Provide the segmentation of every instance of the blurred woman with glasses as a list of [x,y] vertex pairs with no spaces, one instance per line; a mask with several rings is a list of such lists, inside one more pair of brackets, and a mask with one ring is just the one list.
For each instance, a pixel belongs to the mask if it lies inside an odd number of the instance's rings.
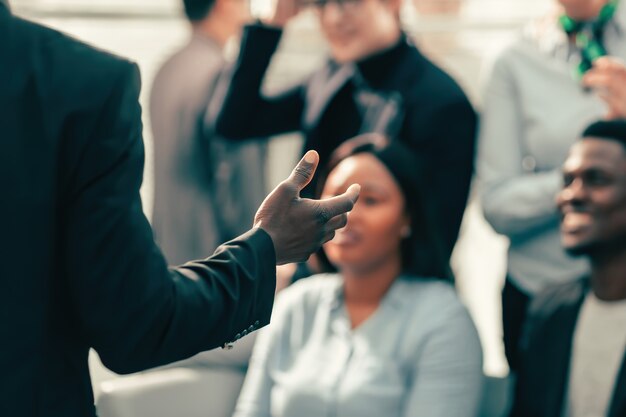
[[348,225],[323,247],[322,256],[325,273],[297,282],[278,295],[270,324],[259,336],[235,414],[242,417],[476,417],[482,391],[482,354],[477,332],[467,311],[456,295],[431,217],[430,200],[424,195],[422,170],[424,166],[413,152],[398,141],[390,141],[381,135],[369,134],[345,142],[333,153],[327,174],[320,179],[318,195],[327,196],[339,195],[353,182],[361,184],[360,197],[349,216]]
[[[403,33],[400,22],[401,0],[277,0],[272,16],[244,29],[239,58],[236,63],[223,107],[216,123],[217,132],[233,140],[299,131],[305,136],[304,150],[315,149],[320,153],[320,166],[324,166],[333,150],[347,139],[361,133],[378,132],[399,139],[429,162],[426,171],[428,191],[439,216],[437,220],[444,244],[444,255],[448,258],[456,241],[466,203],[473,166],[476,122],[476,114],[463,91],[450,76],[427,59]],[[316,10],[321,30],[329,46],[331,58],[306,81],[273,96],[265,96],[261,91],[262,81],[283,32],[283,27],[306,6]]]

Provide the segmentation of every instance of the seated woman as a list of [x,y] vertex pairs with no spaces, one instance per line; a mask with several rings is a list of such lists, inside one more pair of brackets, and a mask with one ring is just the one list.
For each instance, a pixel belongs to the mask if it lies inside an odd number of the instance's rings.
[[345,142],[332,156],[326,179],[320,178],[323,196],[339,195],[353,182],[362,186],[360,198],[349,216],[348,225],[323,247],[323,257],[337,272],[321,274],[298,282],[282,292],[277,301],[270,326],[259,335],[245,383],[236,408],[235,417],[317,417],[324,416],[369,417],[471,417],[477,414],[482,391],[482,354],[480,342],[472,320],[456,295],[449,271],[434,234],[425,199],[420,197],[420,165],[414,154],[397,141],[391,142],[381,135],[369,134]]

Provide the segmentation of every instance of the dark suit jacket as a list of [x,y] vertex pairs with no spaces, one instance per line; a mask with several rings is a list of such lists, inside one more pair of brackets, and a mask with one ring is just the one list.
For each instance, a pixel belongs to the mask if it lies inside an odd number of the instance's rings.
[[118,373],[129,373],[175,361],[222,344],[269,322],[275,286],[275,255],[272,240],[264,231],[256,230],[219,248],[213,257],[169,271],[142,212],[139,194],[144,160],[141,125],[138,69],[128,62],[96,50],[56,32],[12,16],[7,9],[0,4],[0,265],[0,416],[95,416],[87,359],[89,348],[95,348],[106,366]]
[[[510,417],[561,417],[566,405],[565,400],[568,383],[573,339],[579,312],[589,287],[587,280],[580,280],[551,288],[535,298],[531,305],[520,347],[520,371],[517,379],[515,397]],[[626,357],[625,355],[618,377],[607,417],[626,417]]]
[[305,136],[305,150],[314,149],[319,152],[321,172],[330,155],[339,144],[357,134],[378,131],[378,119],[384,116],[385,110],[374,111],[370,105],[364,112],[364,102],[358,102],[358,91],[368,92],[365,102],[397,100],[400,116],[392,128],[381,131],[401,140],[415,150],[426,165],[424,182],[428,188],[425,192],[434,213],[438,214],[437,229],[440,233],[445,251],[449,258],[456,241],[467,201],[474,160],[477,117],[465,94],[453,79],[430,61],[406,37],[388,54],[383,53],[358,63],[341,65],[331,61],[315,72],[308,81],[271,97],[261,94],[261,83],[281,36],[282,31],[253,24],[245,28],[240,52],[222,110],[216,122],[217,132],[231,139],[241,139],[278,134],[293,131],[302,131]]

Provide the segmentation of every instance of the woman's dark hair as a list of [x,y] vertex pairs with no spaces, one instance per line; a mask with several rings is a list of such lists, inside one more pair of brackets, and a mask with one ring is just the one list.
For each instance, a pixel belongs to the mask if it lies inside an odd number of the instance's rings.
[[214,4],[216,0],[183,0],[185,14],[190,21],[193,22],[202,20],[208,15]]
[[[408,238],[404,239],[401,245],[402,268],[404,273],[415,276],[424,277],[435,277],[453,281],[453,276],[448,263],[444,255],[443,246],[440,236],[436,229],[438,222],[434,211],[428,201],[424,197],[426,189],[423,184],[426,177],[425,165],[419,156],[412,150],[397,140],[391,140],[380,134],[370,133],[357,136],[345,142],[335,150],[321,175],[316,192],[316,198],[320,197],[328,175],[338,164],[349,157],[362,153],[368,153],[373,155],[385,165],[399,185],[405,199],[407,212],[410,218],[412,233]],[[334,272],[337,270],[330,262],[321,248],[317,255],[324,272]]]

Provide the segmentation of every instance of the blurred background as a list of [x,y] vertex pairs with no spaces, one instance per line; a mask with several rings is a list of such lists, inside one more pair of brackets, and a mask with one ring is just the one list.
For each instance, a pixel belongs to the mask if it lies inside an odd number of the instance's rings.
[[[407,0],[402,18],[405,28],[424,52],[453,75],[466,91],[476,107],[480,109],[481,82],[497,52],[508,43],[529,20],[542,14],[554,4],[551,0]],[[16,14],[51,26],[98,47],[126,57],[138,63],[142,73],[143,87],[141,101],[145,108],[155,72],[172,51],[185,42],[188,36],[187,23],[182,17],[181,1],[173,0],[10,0]],[[460,291],[474,318],[480,333],[485,354],[485,374],[499,376],[508,373],[501,343],[500,292],[504,275],[505,241],[494,234],[482,218],[474,200],[467,208],[461,236],[453,258],[453,266],[457,276]],[[314,69],[324,57],[325,48],[312,14],[303,13],[288,29],[265,84],[268,90],[299,80]],[[267,171],[268,185],[272,187],[288,173],[300,153],[300,139],[296,135],[271,139]],[[153,185],[150,123],[144,110],[144,137],[146,148],[145,180],[141,195],[149,218]],[[100,366],[94,357],[93,364],[94,389],[97,395],[100,381],[116,377]],[[261,13],[267,6],[267,0],[253,0],[252,9]]]

